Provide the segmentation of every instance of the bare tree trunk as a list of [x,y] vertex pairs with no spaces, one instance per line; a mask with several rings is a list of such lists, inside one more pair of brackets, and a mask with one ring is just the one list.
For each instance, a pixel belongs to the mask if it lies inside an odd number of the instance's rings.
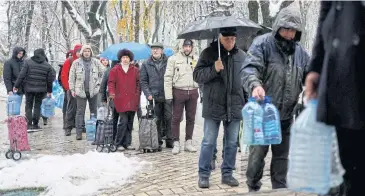
[[111,39],[113,45],[114,43],[115,45],[115,41],[114,36],[110,28],[107,17],[107,16],[106,12],[104,15],[105,21],[105,25],[108,33]]
[[[14,2],[8,1],[8,7],[6,12],[7,14],[7,23],[8,31],[7,35],[8,45],[9,52],[12,44],[11,29],[12,29],[11,26],[12,11],[12,7],[13,3]],[[10,54],[4,54],[4,56],[8,56]]]
[[26,51],[28,51],[29,43],[29,39],[31,26],[33,17],[35,1],[30,1],[29,3],[29,7],[27,15],[26,25],[25,38],[25,46],[24,46]]
[[68,33],[67,28],[65,14],[65,7],[62,3],[61,6],[61,13],[62,29],[62,34],[66,42],[66,46],[69,51],[71,49],[71,45],[69,37],[67,31]]
[[140,6],[141,2],[140,0],[136,0],[135,3],[135,19],[134,23],[135,21],[134,28],[135,32],[134,37],[134,41],[137,43],[139,43],[140,27]]
[[249,19],[257,23],[259,23],[258,19],[258,15],[259,5],[257,1],[249,1],[248,4],[249,15]]
[[158,31],[159,31],[160,23],[160,15],[159,17],[160,11],[160,1],[156,1],[155,6],[155,30],[152,36],[152,43],[155,42],[159,42]]
[[[270,2],[265,0],[260,0],[261,9],[262,13],[263,21],[263,25],[267,27],[272,27],[272,25],[276,17],[271,17],[270,14],[270,10],[269,8]],[[282,3],[280,7],[279,11],[284,8],[291,4],[291,3],[295,1],[291,0],[290,1],[286,1],[282,2]]]
[[[119,8],[121,15],[120,13],[119,21],[123,19],[124,15],[123,10],[123,1],[119,1]],[[123,38],[122,34],[120,34],[119,39],[120,44],[122,41],[123,43]]]

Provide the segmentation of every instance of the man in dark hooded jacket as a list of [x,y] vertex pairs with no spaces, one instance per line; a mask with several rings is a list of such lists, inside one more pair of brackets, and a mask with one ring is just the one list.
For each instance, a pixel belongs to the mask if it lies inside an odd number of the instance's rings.
[[23,84],[25,92],[26,100],[26,116],[28,120],[28,129],[40,129],[38,122],[39,122],[41,105],[43,99],[46,95],[50,97],[52,93],[52,84],[55,79],[56,75],[55,71],[49,63],[47,58],[43,49],[38,49],[34,51],[34,56],[29,59],[25,60],[23,69],[21,71],[17,80],[14,85],[14,90],[16,90]]
[[[245,102],[241,76],[239,72],[246,56],[244,52],[236,46],[235,42],[237,35],[237,28],[220,28],[221,35],[219,39],[221,44],[218,47],[218,42],[214,42],[202,52],[197,64],[194,70],[193,75],[194,81],[199,84],[203,84],[203,110],[202,115],[204,119],[204,135],[201,147],[201,151],[199,161],[199,180],[198,184],[200,188],[209,188],[209,178],[212,170],[211,165],[213,157],[213,152],[216,146],[217,138],[219,131],[219,127],[222,121],[225,129],[224,135],[225,139],[224,153],[224,157],[221,169],[222,175],[222,183],[231,186],[239,186],[238,182],[232,175],[235,165],[237,150],[237,139],[239,131],[240,122],[242,119],[241,111]],[[219,57],[218,48],[220,46],[221,56]]]
[[[13,93],[13,88],[16,81],[23,66],[23,60],[26,54],[26,52],[24,48],[19,47],[15,47],[13,50],[12,57],[8,60],[5,62],[4,66],[3,77],[6,88],[9,95]],[[24,91],[21,85],[18,89],[17,93],[21,95],[25,92]]]
[[[286,180],[288,160],[290,129],[292,121],[294,108],[298,101],[299,95],[302,92],[305,70],[309,60],[309,55],[298,42],[300,41],[302,28],[300,20],[300,12],[290,6],[281,10],[273,24],[273,29],[272,33],[267,33],[256,38],[250,47],[242,71],[244,88],[251,96],[261,100],[266,96],[271,96],[272,102],[278,109],[280,114],[282,137],[282,143],[278,145],[272,145],[271,175],[272,189],[286,188]],[[264,159],[268,152],[270,146],[251,146],[250,150],[248,166],[246,174],[249,191],[258,191],[261,186],[261,180],[265,163]]]

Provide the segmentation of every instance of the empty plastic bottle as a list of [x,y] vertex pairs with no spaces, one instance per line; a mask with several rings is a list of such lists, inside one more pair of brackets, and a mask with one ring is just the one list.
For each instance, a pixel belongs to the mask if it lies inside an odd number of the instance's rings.
[[333,133],[335,132],[335,128],[319,122],[316,120],[317,112],[317,100],[311,100],[307,107],[297,119],[291,129],[290,147],[289,156],[289,161],[287,178],[288,182],[288,188],[295,191],[303,192],[307,192],[319,194],[327,194],[331,186],[331,176],[333,141]]
[[277,109],[271,102],[271,97],[267,96],[266,96],[264,100],[263,109],[264,113],[263,118],[263,131],[265,139],[265,144],[269,145],[272,144],[280,144],[282,140],[280,117],[279,113]]
[[96,118],[94,113],[91,113],[90,118],[90,119],[86,121],[86,129],[87,141],[93,141],[95,140],[96,126]]
[[65,94],[64,92],[60,93],[59,94],[55,96],[56,103],[56,107],[62,109],[63,107],[64,100]]
[[7,105],[7,114],[10,116],[16,115],[20,115],[20,110],[21,102],[22,98],[14,92],[13,94],[8,96]]
[[55,110],[56,102],[53,98],[49,97],[47,97],[42,100],[41,108],[41,112],[42,116],[49,118],[55,115]]
[[243,143],[250,145],[263,145],[265,144],[262,124],[263,120],[263,110],[259,103],[258,104],[255,98],[250,98],[249,101],[242,110],[243,119],[244,127],[244,132]]
[[106,107],[102,106],[103,107],[99,107],[97,113],[97,120],[106,120],[107,116],[107,112],[108,112]]

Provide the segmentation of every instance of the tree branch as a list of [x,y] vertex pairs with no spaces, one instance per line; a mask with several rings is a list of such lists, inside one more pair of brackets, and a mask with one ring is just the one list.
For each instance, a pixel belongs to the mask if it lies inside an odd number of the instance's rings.
[[74,6],[68,0],[66,1],[61,1],[64,6],[67,10],[70,16],[77,25],[77,26],[79,30],[84,36],[85,37],[91,37],[92,33],[92,31],[90,27],[89,27],[85,21],[77,12]]

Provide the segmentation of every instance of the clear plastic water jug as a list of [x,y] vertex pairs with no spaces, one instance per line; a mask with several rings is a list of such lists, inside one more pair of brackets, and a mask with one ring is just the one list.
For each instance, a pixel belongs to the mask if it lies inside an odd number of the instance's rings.
[[264,104],[262,106],[264,112],[263,117],[263,128],[265,144],[269,145],[272,144],[280,144],[282,140],[281,127],[279,111],[277,109],[271,102],[271,97],[267,96],[266,96],[264,100]]
[[9,116],[20,115],[20,109],[22,98],[14,92],[13,94],[8,96],[7,105],[7,113]]
[[332,161],[334,157],[334,143],[338,138],[334,138],[335,134],[335,129],[333,126],[329,126],[316,120],[317,112],[317,100],[311,100],[306,108],[299,116],[291,129],[290,147],[289,156],[289,161],[287,178],[288,182],[288,188],[295,191],[302,192],[306,192],[320,194],[327,194],[335,179],[338,185],[338,178],[332,178],[332,168],[338,168]]
[[61,92],[63,93],[59,93],[59,94],[55,96],[56,103],[56,107],[62,109],[63,107],[64,100],[65,94],[66,93]]
[[243,121],[244,125],[244,130],[243,143],[247,144],[248,145],[264,145],[265,143],[263,129],[263,110],[259,103],[257,102],[255,98],[250,98],[248,103],[246,104],[242,110]]
[[47,97],[42,100],[41,108],[41,112],[42,116],[49,118],[55,115],[55,109],[56,101],[52,98],[51,97]]
[[97,120],[94,113],[91,113],[90,118],[90,119],[86,121],[86,131],[87,141],[93,141],[95,140],[96,126],[96,120]]

